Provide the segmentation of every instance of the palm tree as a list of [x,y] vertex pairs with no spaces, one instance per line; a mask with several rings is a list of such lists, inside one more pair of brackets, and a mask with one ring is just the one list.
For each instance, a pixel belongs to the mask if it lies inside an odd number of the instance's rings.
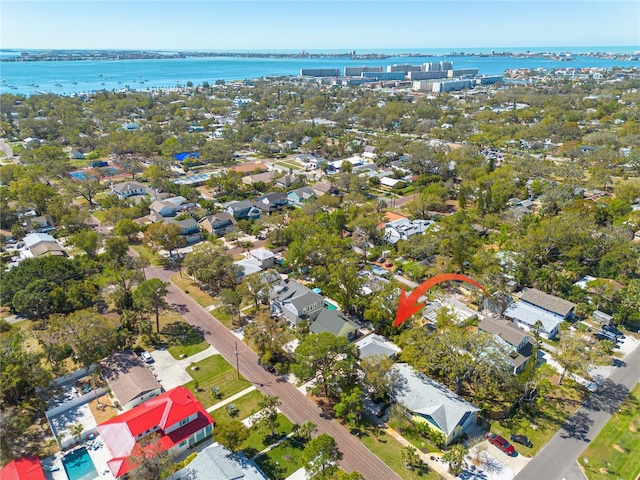
[[76,439],[78,443],[80,443],[82,439],[82,434],[84,430],[84,426],[80,423],[81,424],[74,425],[70,428],[70,432],[72,436]]

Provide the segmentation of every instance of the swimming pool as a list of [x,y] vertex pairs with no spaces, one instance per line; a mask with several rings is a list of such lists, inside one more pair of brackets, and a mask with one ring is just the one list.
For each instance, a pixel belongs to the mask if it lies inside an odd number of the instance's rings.
[[86,448],[83,447],[69,454],[62,458],[63,465],[69,479],[70,480],[92,480],[98,477],[98,474]]

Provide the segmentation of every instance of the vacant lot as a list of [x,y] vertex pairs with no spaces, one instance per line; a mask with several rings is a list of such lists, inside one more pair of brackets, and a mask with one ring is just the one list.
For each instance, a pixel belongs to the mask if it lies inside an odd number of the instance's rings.
[[620,478],[625,479],[636,479],[640,474],[640,432],[640,387],[640,383],[633,390],[617,412],[612,417],[597,437],[582,454],[581,458],[587,459],[588,463],[582,465],[589,480],[600,480]]

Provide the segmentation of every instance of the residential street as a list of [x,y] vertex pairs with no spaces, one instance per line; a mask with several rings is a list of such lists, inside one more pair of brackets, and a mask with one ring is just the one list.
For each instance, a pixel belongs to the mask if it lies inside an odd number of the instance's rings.
[[521,472],[516,476],[516,480],[582,480],[586,478],[578,466],[577,461],[584,462],[580,455],[588,445],[598,434],[631,390],[640,380],[640,348],[637,348],[622,360],[608,378],[603,381],[598,391],[591,395],[576,412]]
[[[347,473],[356,470],[368,480],[385,480],[401,478],[372,453],[344,428],[339,423],[323,414],[319,408],[292,385],[265,371],[257,362],[258,356],[231,332],[175,285],[170,284],[167,300],[184,318],[188,322],[194,326],[215,349],[231,364],[235,366],[238,360],[240,373],[248,380],[247,386],[254,385],[265,395],[277,395],[282,403],[279,408],[292,422],[300,424],[306,420],[310,420],[317,424],[317,433],[327,433],[335,438],[344,457],[340,464]],[[146,268],[147,278],[159,278],[167,282],[174,272],[155,267]],[[237,344],[237,358],[235,351]]]

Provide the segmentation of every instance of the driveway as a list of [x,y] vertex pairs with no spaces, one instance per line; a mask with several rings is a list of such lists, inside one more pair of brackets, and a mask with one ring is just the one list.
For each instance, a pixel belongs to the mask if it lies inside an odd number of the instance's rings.
[[159,382],[166,391],[185,384],[192,381],[192,377],[185,371],[185,367],[178,360],[174,359],[166,349],[152,351],[151,354],[155,362],[148,365],[149,369],[153,372]]

